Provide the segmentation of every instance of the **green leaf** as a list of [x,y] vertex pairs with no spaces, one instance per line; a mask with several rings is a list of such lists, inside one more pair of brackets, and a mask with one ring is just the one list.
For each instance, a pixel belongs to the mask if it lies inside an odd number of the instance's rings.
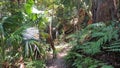
[[32,5],[28,4],[25,4],[25,11],[27,14],[31,14],[32,12]]
[[29,43],[30,42],[26,41],[25,48],[25,55],[26,57],[29,56]]
[[114,67],[106,65],[104,65],[100,68],[114,68]]

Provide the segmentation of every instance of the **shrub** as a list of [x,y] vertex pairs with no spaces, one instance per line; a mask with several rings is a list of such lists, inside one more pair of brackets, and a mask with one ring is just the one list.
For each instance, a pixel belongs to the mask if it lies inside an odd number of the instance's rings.
[[110,66],[107,64],[99,60],[97,60],[93,57],[103,53],[110,53],[111,51],[114,52],[119,52],[120,50],[120,48],[119,43],[120,45],[119,38],[119,30],[120,29],[116,28],[115,23],[114,25],[112,21],[111,23],[113,24],[106,25],[105,23],[101,22],[97,23],[95,23],[87,26],[87,27],[76,33],[68,37],[73,38],[73,41],[72,39],[71,44],[73,44],[73,47],[70,52],[66,57],[67,61],[71,64],[73,68],[94,68],[99,67],[106,68],[104,67],[108,68],[112,68],[114,67]]

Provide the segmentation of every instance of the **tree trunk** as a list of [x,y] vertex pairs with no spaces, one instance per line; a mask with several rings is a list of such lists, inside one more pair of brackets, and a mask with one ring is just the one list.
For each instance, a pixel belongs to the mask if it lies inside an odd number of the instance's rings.
[[92,15],[93,13],[92,19],[93,17],[93,22],[98,22],[103,21],[103,22],[116,19],[116,13],[117,9],[116,4],[116,0],[93,0],[92,5]]

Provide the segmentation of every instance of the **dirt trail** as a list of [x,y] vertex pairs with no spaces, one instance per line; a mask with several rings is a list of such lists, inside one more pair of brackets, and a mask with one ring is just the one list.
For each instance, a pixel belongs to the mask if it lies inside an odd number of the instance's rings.
[[57,58],[55,59],[53,59],[50,57],[47,62],[47,67],[45,68],[68,68],[67,64],[65,62],[64,58],[67,54],[67,51],[69,51],[70,47],[66,42],[65,44],[61,44],[58,46],[56,46],[56,49],[61,51],[58,51],[57,56]]

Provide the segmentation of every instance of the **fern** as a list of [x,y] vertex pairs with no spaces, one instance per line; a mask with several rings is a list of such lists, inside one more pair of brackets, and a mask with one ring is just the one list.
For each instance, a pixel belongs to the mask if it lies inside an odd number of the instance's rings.
[[107,52],[108,51],[112,52],[110,51],[115,52],[120,52],[120,40],[116,40],[118,41],[113,41],[112,43],[108,45],[103,47],[103,50],[104,48]]
[[112,51],[113,52],[120,52],[120,47],[119,32],[118,34],[119,30],[118,28],[117,28],[112,24],[107,25],[101,22],[102,23],[97,23],[89,25],[85,28],[78,32],[68,37],[74,38],[75,39],[70,42],[74,45],[72,49],[71,48],[71,52],[67,55],[67,61],[71,64],[73,68],[98,68],[96,67],[105,68],[114,68],[110,65],[107,65],[107,64],[95,59],[92,59],[94,58],[90,56],[96,56],[97,54],[101,54],[102,52],[107,53]]
[[[72,37],[77,38],[76,44],[77,42],[78,44],[76,45],[82,45],[78,47],[81,49],[82,49],[83,52],[89,54],[93,55],[97,53],[101,52],[102,45],[103,46],[108,42],[109,42],[114,39],[115,40],[117,40],[119,35],[118,34],[118,30],[116,29],[111,25],[107,26],[103,23],[96,23],[88,26],[80,32],[78,34],[77,32],[75,36]],[[79,42],[81,43],[78,43]]]
[[114,68],[110,65],[106,65],[108,64],[102,62],[102,61],[97,60],[90,57],[87,57],[81,54],[73,52],[70,52],[66,57],[67,62],[71,67],[69,68],[96,68],[100,67],[101,68],[106,68],[104,67],[108,68],[106,67],[110,68]]

